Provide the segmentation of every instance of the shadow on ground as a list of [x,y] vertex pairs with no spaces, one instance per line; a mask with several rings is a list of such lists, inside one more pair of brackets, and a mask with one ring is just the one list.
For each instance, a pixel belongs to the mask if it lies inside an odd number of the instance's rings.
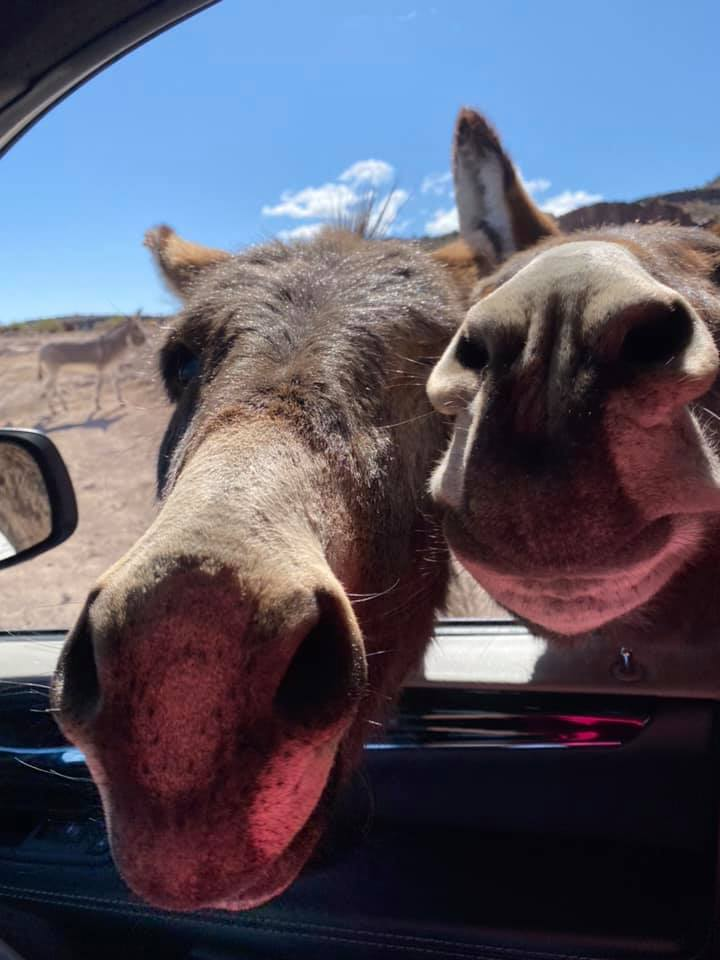
[[126,417],[126,412],[119,412],[120,408],[115,409],[104,415],[98,415],[94,410],[86,419],[51,425],[51,417],[42,418],[34,425],[34,429],[41,430],[48,434],[80,428],[89,429],[98,429],[104,432],[111,426]]

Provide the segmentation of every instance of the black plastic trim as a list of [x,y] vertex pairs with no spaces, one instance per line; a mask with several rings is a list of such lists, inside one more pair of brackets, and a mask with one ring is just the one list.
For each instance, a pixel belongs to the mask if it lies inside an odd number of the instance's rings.
[[52,529],[50,535],[42,542],[13,556],[0,560],[0,570],[25,561],[58,545],[68,539],[77,527],[78,517],[76,500],[71,480],[66,466],[54,443],[44,434],[37,430],[14,428],[0,428],[0,442],[9,441],[20,447],[31,455],[41,472],[49,497],[52,515]]
[[155,0],[140,11],[118,19],[114,25],[97,36],[91,37],[69,56],[59,61],[41,75],[25,90],[0,111],[0,158],[46,113],[93,76],[153,37],[219,1],[215,0]]

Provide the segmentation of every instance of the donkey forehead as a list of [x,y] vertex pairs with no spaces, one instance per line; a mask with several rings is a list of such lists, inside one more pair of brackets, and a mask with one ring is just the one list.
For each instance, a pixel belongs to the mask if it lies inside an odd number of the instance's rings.
[[282,361],[288,354],[308,346],[316,350],[319,363],[331,356],[347,362],[347,355],[338,354],[335,348],[345,337],[357,343],[358,348],[371,347],[374,353],[407,341],[434,340],[455,328],[459,306],[449,291],[443,269],[408,243],[369,241],[349,237],[335,247],[329,237],[311,244],[284,247],[257,248],[228,259],[197,284],[175,328],[178,333],[199,342],[214,332],[240,342],[244,350],[254,341],[268,357],[267,345],[272,342],[275,361]]
[[610,312],[645,300],[670,301],[677,298],[677,293],[654,278],[626,246],[614,242],[584,240],[556,245],[540,252],[505,283],[490,294],[470,311],[469,319],[480,318],[488,313],[520,311],[524,314],[545,308],[550,300],[567,306],[580,304],[587,319],[605,317]]

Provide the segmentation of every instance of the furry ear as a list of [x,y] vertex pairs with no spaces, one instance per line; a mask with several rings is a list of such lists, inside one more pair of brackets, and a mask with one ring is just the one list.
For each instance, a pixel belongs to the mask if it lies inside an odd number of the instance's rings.
[[471,109],[462,108],[457,118],[453,143],[453,172],[460,231],[460,238],[433,250],[432,256],[444,265],[463,296],[468,299],[476,281],[489,274],[512,253],[530,247],[544,237],[560,234],[559,229],[552,218],[540,211],[526,192],[509,157],[495,132],[485,118]]
[[492,272],[496,264],[494,257],[475,253],[461,237],[435,249],[431,252],[431,256],[445,267],[449,276],[465,302],[469,302],[470,295],[478,279]]
[[197,275],[206,268],[229,258],[230,254],[223,251],[188,242],[176,234],[169,226],[163,225],[147,230],[143,243],[150,249],[163,277],[171,291],[182,298],[186,297]]
[[453,172],[461,236],[476,255],[492,258],[497,265],[515,252],[531,246],[544,237],[559,234],[559,229],[552,219],[541,211],[527,194],[509,157],[503,148],[498,136],[484,117],[470,108],[462,108],[456,122],[453,147]]

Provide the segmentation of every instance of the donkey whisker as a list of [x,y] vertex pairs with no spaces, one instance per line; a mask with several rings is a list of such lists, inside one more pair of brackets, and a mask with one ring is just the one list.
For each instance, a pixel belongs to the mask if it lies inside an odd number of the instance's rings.
[[700,405],[700,409],[706,413],[711,417],[716,420],[720,421],[720,416],[716,413],[708,408]]
[[382,425],[379,429],[392,429],[407,424],[424,420],[435,415],[434,411],[429,411],[414,417],[391,424]]
[[400,583],[400,578],[397,578],[394,583],[384,590],[369,594],[354,594],[348,593],[348,597],[350,598],[353,605],[370,601],[387,595],[394,590],[395,590]]
[[19,757],[14,757],[15,761],[23,766],[24,766],[37,772],[71,781],[92,783],[94,781],[89,777],[77,777],[65,774],[53,769],[46,769],[31,763]]

